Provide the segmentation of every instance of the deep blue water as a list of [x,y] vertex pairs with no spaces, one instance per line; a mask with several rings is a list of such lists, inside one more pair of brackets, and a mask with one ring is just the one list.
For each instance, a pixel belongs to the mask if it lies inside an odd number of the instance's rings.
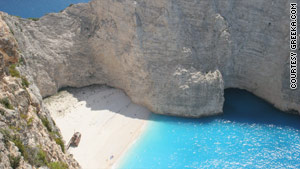
[[276,109],[271,105],[259,98],[246,91],[235,89],[230,89],[225,91],[225,95],[224,114],[219,116],[196,119],[192,119],[162,116],[153,114],[146,130],[139,140],[135,143],[122,160],[119,168],[126,169],[161,169],[172,168],[176,169],[189,168],[294,168],[300,168],[300,116],[287,114]]
[[19,16],[24,18],[28,18],[30,17],[34,18],[36,17],[40,17],[48,13],[54,12],[58,12],[64,9],[70,5],[71,4],[73,4],[85,2],[89,2],[91,0],[0,0],[0,11],[3,11],[9,14]]

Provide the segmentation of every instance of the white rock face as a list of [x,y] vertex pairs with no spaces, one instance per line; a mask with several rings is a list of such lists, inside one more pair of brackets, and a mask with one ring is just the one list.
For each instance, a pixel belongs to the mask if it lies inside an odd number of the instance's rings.
[[105,84],[122,89],[129,95],[134,102],[145,106],[155,113],[194,117],[216,114],[222,112],[224,88],[234,87],[248,90],[268,101],[284,111],[300,111],[300,89],[294,90],[289,90],[289,1],[257,0],[244,0],[240,1],[224,0],[205,1],[193,0],[143,0],[139,1],[127,0],[94,0],[90,3],[74,5],[59,13],[46,15],[36,22],[1,14],[13,31],[21,49],[26,61],[26,65],[23,69],[29,75],[38,87],[43,97],[56,93],[58,89],[68,86],[79,87],[95,84]]

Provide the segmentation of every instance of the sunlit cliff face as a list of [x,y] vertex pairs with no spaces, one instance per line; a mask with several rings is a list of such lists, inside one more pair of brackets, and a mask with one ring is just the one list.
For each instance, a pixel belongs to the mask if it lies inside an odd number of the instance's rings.
[[94,84],[105,84],[124,90],[134,102],[145,106],[155,113],[194,117],[217,114],[222,112],[224,89],[231,87],[245,89],[265,99],[282,110],[287,111],[293,110],[300,111],[300,90],[290,90],[289,81],[289,42],[287,36],[289,32],[289,3],[285,1],[268,1],[253,0],[233,2],[228,0],[216,1],[182,1],[178,0],[124,1],[95,0],[87,4],[74,5],[60,13],[47,15],[35,22],[4,15],[4,19],[14,32],[27,64],[22,68],[37,86],[42,96],[48,96],[54,94],[60,88],[68,86],[79,87]]

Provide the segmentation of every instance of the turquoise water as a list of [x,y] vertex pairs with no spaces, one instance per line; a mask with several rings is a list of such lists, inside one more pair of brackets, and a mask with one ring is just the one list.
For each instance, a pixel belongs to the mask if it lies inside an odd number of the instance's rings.
[[0,11],[3,11],[9,14],[19,16],[24,18],[35,17],[40,17],[48,13],[53,12],[58,12],[64,9],[70,5],[71,4],[73,4],[85,2],[89,2],[91,0],[0,0]]
[[224,115],[206,118],[196,119],[190,119],[164,116],[160,115],[152,115],[151,120],[145,132],[124,157],[119,168],[124,169],[161,169],[172,168],[176,169],[189,168],[291,168],[300,168],[300,116],[292,115],[284,113],[276,109],[271,105],[249,93],[245,91],[236,89],[228,89],[225,93]]

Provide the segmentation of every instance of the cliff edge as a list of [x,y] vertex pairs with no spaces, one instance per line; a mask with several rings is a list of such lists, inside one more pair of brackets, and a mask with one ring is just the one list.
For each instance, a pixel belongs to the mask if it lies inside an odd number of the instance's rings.
[[21,169],[26,168],[33,169],[46,166],[51,169],[58,168],[64,169],[80,168],[79,164],[75,161],[71,155],[65,152],[64,142],[61,136],[60,131],[52,120],[50,114],[47,109],[43,106],[41,97],[37,92],[38,90],[34,84],[30,84],[25,76],[21,74],[18,68],[25,64],[24,58],[23,57],[19,50],[18,44],[13,35],[13,32],[0,17],[0,169],[14,169],[18,168]]

